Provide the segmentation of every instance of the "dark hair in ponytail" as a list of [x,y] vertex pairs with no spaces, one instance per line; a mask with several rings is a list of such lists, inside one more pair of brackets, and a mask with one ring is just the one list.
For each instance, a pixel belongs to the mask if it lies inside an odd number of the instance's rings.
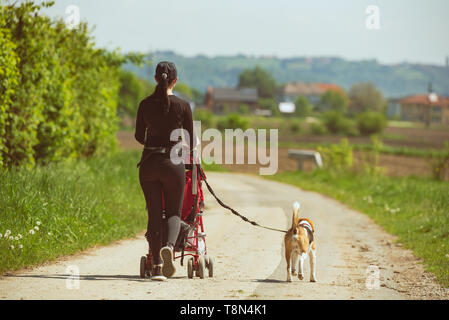
[[170,102],[169,98],[167,94],[167,90],[170,84],[175,80],[177,76],[177,72],[176,67],[173,62],[163,61],[157,65],[156,69],[155,76],[158,81],[158,83],[153,94],[157,98],[162,102],[163,109],[165,114],[169,113],[170,106]]

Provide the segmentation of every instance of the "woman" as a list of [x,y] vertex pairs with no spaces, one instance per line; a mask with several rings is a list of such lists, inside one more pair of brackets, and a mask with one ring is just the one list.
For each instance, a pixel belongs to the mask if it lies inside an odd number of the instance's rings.
[[[153,94],[142,101],[139,106],[136,122],[136,129],[135,136],[136,140],[145,146],[140,165],[139,176],[140,182],[146,201],[148,212],[148,225],[146,237],[150,244],[153,260],[152,280],[162,281],[174,274],[176,270],[173,261],[174,247],[180,230],[181,216],[185,183],[185,163],[176,164],[170,160],[171,150],[179,141],[170,141],[170,136],[173,130],[182,128],[188,131],[191,151],[193,147],[193,126],[192,115],[189,103],[173,95],[173,89],[178,79],[175,64],[164,61],[158,64],[156,69],[155,78],[157,85]],[[162,190],[164,194],[165,212],[167,223],[167,243],[162,243],[162,201],[161,194]]]

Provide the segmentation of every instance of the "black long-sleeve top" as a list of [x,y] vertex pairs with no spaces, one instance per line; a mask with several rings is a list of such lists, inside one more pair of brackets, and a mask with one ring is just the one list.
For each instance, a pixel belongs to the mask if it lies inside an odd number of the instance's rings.
[[[186,101],[173,95],[169,95],[170,103],[170,110],[165,116],[160,100],[152,95],[142,101],[139,106],[137,115],[135,137],[138,142],[148,147],[157,147],[161,146],[170,148],[177,144],[181,139],[177,141],[170,141],[170,136],[173,130],[180,128],[186,129],[189,134],[190,150],[193,150],[193,142],[194,138],[193,131],[193,122],[190,104]],[[146,129],[148,128],[147,137],[145,142]]]

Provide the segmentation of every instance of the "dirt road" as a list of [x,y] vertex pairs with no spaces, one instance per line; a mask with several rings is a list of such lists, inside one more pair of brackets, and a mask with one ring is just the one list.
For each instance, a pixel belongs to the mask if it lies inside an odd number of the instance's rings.
[[[291,204],[295,199],[302,203],[302,214],[314,220],[316,224],[317,252],[317,283],[308,282],[308,262],[305,269],[307,280],[300,281],[295,277],[292,283],[287,283],[283,247],[283,234],[254,227],[242,221],[219,206],[207,191],[205,220],[209,253],[215,257],[215,278],[188,280],[186,268],[178,265],[176,276],[163,283],[139,279],[139,259],[146,251],[146,243],[142,235],[132,239],[118,242],[106,247],[96,248],[75,256],[71,256],[32,270],[25,270],[7,275],[0,280],[0,299],[448,299],[448,291],[437,285],[433,277],[424,271],[418,260],[409,252],[396,244],[393,237],[386,233],[363,214],[356,212],[333,200],[316,193],[306,192],[292,186],[270,181],[254,176],[226,173],[208,173],[209,181],[224,201],[249,217],[263,224],[286,229],[291,222]],[[379,289],[367,289],[367,268],[371,265],[378,267],[380,285]],[[76,266],[80,273],[79,289],[67,289],[68,266]]]

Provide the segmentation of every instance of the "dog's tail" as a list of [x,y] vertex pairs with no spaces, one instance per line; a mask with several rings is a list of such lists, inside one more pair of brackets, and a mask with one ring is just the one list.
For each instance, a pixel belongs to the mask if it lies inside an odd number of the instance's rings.
[[301,205],[300,204],[298,201],[295,201],[293,204],[293,210],[292,223],[292,227],[294,227],[298,224],[299,220],[299,213]]

